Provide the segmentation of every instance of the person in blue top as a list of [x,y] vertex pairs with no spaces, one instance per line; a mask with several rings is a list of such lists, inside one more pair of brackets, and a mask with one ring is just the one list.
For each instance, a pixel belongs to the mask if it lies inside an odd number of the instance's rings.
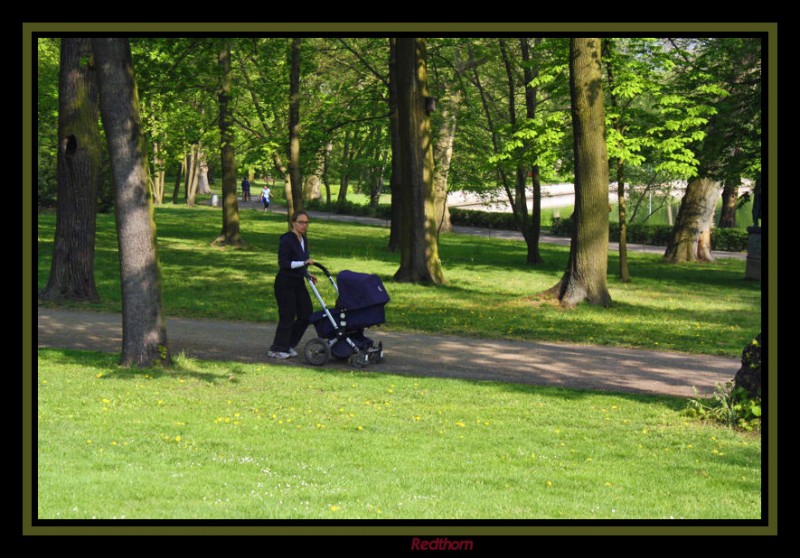
[[242,201],[248,201],[251,199],[250,184],[247,177],[244,177],[241,184],[242,194]]
[[291,217],[292,230],[284,234],[280,238],[278,253],[279,270],[274,280],[274,291],[279,313],[279,321],[273,342],[267,354],[269,358],[282,359],[298,356],[295,348],[302,338],[309,324],[309,318],[313,309],[311,299],[305,284],[305,277],[316,283],[317,279],[308,272],[308,266],[316,263],[310,257],[309,243],[306,234],[309,221],[308,213],[299,209]]

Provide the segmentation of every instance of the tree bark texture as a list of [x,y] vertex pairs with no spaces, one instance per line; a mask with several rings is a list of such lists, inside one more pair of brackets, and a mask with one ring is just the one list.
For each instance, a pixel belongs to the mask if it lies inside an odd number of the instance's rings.
[[630,282],[630,275],[627,254],[627,211],[625,195],[624,172],[624,164],[622,160],[617,159],[618,207],[619,235],[619,276],[621,282]]
[[154,177],[152,180],[152,187],[154,202],[157,205],[161,205],[163,202],[165,191],[165,172],[164,167],[165,163],[160,154],[160,146],[157,141],[152,143]]
[[199,144],[194,144],[190,146],[185,158],[186,164],[184,165],[186,169],[186,174],[184,183],[186,204],[193,207],[195,204],[199,181],[200,171],[200,160],[202,152]]
[[222,84],[218,99],[219,105],[219,124],[221,144],[222,192],[222,229],[217,241],[229,245],[240,245],[242,241],[240,234],[240,227],[237,194],[237,184],[230,101],[232,93],[232,78],[230,45],[224,41],[218,55],[218,63],[222,80]]
[[91,40],[87,38],[63,38],[61,44],[59,95],[57,181],[57,211],[55,236],[48,284],[39,296],[44,299],[55,300],[63,299],[96,301],[98,297],[94,275],[94,261],[98,182],[100,159],[100,143],[98,130],[99,108],[94,64],[91,59]]
[[389,42],[390,49],[389,62],[389,93],[388,97],[389,113],[389,125],[392,155],[391,160],[391,174],[390,181],[391,203],[390,210],[391,220],[388,250],[392,252],[399,250],[400,236],[400,223],[401,219],[400,210],[400,161],[399,157],[400,151],[400,140],[398,131],[396,53],[396,39],[390,37]]
[[722,192],[722,210],[719,224],[720,228],[736,228],[736,209],[739,183],[730,181],[732,182],[725,182]]
[[711,230],[716,203],[720,195],[721,189],[714,180],[707,178],[695,178],[689,182],[680,206],[674,227],[664,257],[665,261],[671,263],[689,262],[693,261],[708,262],[714,261],[711,251]]
[[119,249],[122,296],[122,320],[123,342],[121,364],[147,367],[160,363],[166,365],[171,363],[162,308],[161,286],[157,251],[153,204],[148,192],[148,169],[129,41],[125,38],[93,38],[92,42],[98,75],[100,106],[103,124],[106,134],[116,192],[115,208]]
[[[529,233],[527,240],[527,264],[536,264],[544,262],[539,249],[539,242],[541,230],[541,193],[540,170],[538,164],[533,164],[531,171],[533,198],[533,208]],[[531,122],[535,118],[537,105],[538,87],[531,87],[531,82],[539,75],[538,64],[531,59],[529,47],[528,38],[519,38],[523,62],[523,70],[525,93],[526,116]],[[537,43],[542,39],[535,39]]]
[[438,253],[433,185],[434,168],[429,116],[426,112],[427,82],[425,62],[425,38],[397,38],[397,62],[398,126],[400,154],[400,186],[401,216],[399,246],[401,255],[400,267],[394,276],[397,281],[442,284],[444,280]]
[[575,162],[575,207],[573,216],[574,226],[567,269],[561,280],[553,289],[564,307],[573,307],[580,302],[587,301],[592,304],[608,306],[611,300],[607,287],[607,270],[609,226],[608,221],[609,206],[608,199],[608,164],[605,138],[603,98],[601,83],[601,46],[599,38],[573,38],[570,42],[570,80]]
[[448,179],[456,131],[457,119],[457,106],[460,100],[460,93],[447,91],[441,103],[442,124],[435,147],[434,158],[436,162],[434,178],[435,208],[437,219],[437,232],[448,232],[452,230],[452,226],[449,209],[447,205]]
[[293,211],[297,211],[303,208],[303,194],[300,161],[300,56],[301,38],[293,38],[291,48],[290,92],[289,107],[289,163],[291,187],[292,207]]
[[178,200],[181,182],[181,178],[184,166],[182,162],[178,162],[175,178],[175,180],[172,197],[172,203],[177,205]]

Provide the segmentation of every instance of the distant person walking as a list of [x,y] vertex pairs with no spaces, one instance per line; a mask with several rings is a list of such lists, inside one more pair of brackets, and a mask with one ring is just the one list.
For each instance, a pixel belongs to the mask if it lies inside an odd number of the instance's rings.
[[241,184],[242,192],[242,200],[247,201],[251,200],[250,182],[249,182],[247,177],[244,177]]
[[260,200],[263,204],[264,208],[264,211],[268,211],[270,207],[270,200],[271,192],[269,187],[265,184],[261,192],[261,196]]

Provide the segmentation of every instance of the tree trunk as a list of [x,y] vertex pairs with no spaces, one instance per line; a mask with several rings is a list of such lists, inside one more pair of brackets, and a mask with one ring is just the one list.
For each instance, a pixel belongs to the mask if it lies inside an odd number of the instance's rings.
[[160,146],[158,141],[154,141],[152,150],[153,154],[153,172],[152,187],[154,202],[157,205],[161,205],[163,202],[165,190],[165,179],[164,162],[160,155]]
[[178,199],[180,188],[181,182],[181,178],[183,167],[183,163],[179,162],[177,168],[174,186],[172,198],[172,204],[178,204]]
[[59,94],[57,180],[57,210],[55,236],[48,284],[38,296],[43,299],[97,301],[98,297],[94,276],[94,259],[100,148],[98,128],[99,111],[95,69],[91,61],[91,40],[87,38],[62,38],[61,43]]
[[599,38],[571,38],[570,43],[570,83],[574,144],[575,168],[575,193],[574,226],[566,272],[560,282],[549,291],[557,295],[563,307],[572,307],[583,301],[607,307],[611,301],[606,282],[608,250],[608,164],[605,137],[603,95],[601,83],[601,44]]
[[736,228],[736,208],[739,184],[735,182],[728,182],[726,181],[723,186],[722,195],[722,210],[719,225],[720,228]]
[[390,194],[390,209],[391,221],[388,250],[392,252],[399,250],[400,236],[400,223],[401,219],[400,208],[401,204],[400,197],[400,140],[398,132],[397,84],[396,67],[396,39],[390,37],[389,76],[389,122],[391,150],[392,154],[391,161]]
[[435,205],[435,210],[437,218],[437,232],[448,232],[452,230],[452,226],[449,209],[447,205],[448,183],[450,164],[452,159],[457,120],[457,106],[459,102],[460,96],[457,92],[447,92],[441,103],[442,118],[443,122],[435,148],[434,157],[436,164],[434,179]]
[[[531,229],[528,214],[526,184],[526,169],[523,161],[518,161],[515,170],[515,177],[514,199],[511,204],[517,223],[527,245],[530,245]],[[517,132],[516,105],[516,97],[515,72],[506,48],[506,41],[500,38],[499,45],[507,76],[509,121],[512,133]]]
[[618,159],[617,164],[618,200],[619,238],[619,275],[621,282],[630,282],[630,275],[627,254],[627,222],[625,192],[624,175],[624,166],[622,160]]
[[543,263],[543,259],[540,253],[539,246],[539,242],[541,231],[541,186],[539,165],[534,165],[531,170],[533,190],[533,210],[530,240],[527,244],[527,258],[526,263],[533,264]]
[[400,227],[400,267],[394,276],[397,281],[442,284],[444,279],[438,255],[438,245],[436,237],[436,219],[433,200],[433,158],[429,118],[426,112],[427,82],[425,62],[425,38],[398,38],[396,71],[398,102],[398,129],[399,137],[401,222]]
[[326,192],[326,206],[330,211],[331,201],[331,190],[329,180],[329,159],[333,144],[330,140],[326,145],[323,155],[322,174],[322,180],[324,184]]
[[350,132],[346,130],[343,144],[342,159],[342,167],[340,171],[340,186],[336,204],[342,207],[345,203],[349,184],[352,162],[354,155],[354,150],[351,144],[351,138],[355,140],[355,132]]
[[239,220],[235,158],[233,143],[233,133],[230,104],[232,92],[231,52],[230,46],[225,39],[218,55],[218,62],[222,80],[222,84],[218,99],[219,105],[219,123],[221,146],[222,189],[222,230],[215,242],[238,246],[242,243]]
[[162,300],[153,206],[147,190],[148,171],[129,40],[122,38],[96,38],[92,40],[97,69],[102,119],[107,139],[117,196],[115,205],[120,263],[120,276],[122,291],[122,320],[123,342],[121,363],[126,366],[133,365],[147,367],[160,363],[167,366],[171,363],[165,321],[162,312]]
[[[625,161],[619,156],[616,160],[616,176],[617,186],[619,233],[619,275],[621,282],[630,282],[629,268],[627,254],[627,221],[625,199],[624,168]],[[607,68],[611,106],[616,110],[618,106],[617,100],[614,90],[615,81],[613,64],[608,63]],[[609,56],[613,47],[610,39],[604,42],[604,49],[603,54]],[[615,128],[619,132],[620,136],[624,135],[623,126],[617,117],[614,123]]]
[[382,148],[376,147],[376,152],[375,156],[379,163],[370,182],[370,199],[369,206],[372,208],[377,208],[380,202],[380,198],[383,190],[384,177],[389,155],[385,148],[381,154],[380,149]]
[[289,107],[289,169],[291,186],[292,212],[302,209],[303,205],[303,195],[300,162],[300,54],[301,38],[293,38],[291,48],[290,92]]
[[[543,262],[539,249],[539,242],[541,230],[541,187],[539,165],[533,164],[531,171],[533,194],[533,204],[529,237],[527,241],[527,264],[538,264]],[[531,87],[531,83],[538,75],[538,62],[534,64],[530,56],[528,38],[520,38],[520,44],[523,62],[523,70],[525,90],[526,117],[532,122],[536,115],[538,87]],[[535,44],[542,40],[537,38]],[[534,161],[537,155],[534,154]]]
[[185,196],[187,205],[191,206],[195,205],[200,173],[200,166],[199,162],[201,152],[199,144],[190,145],[189,151],[186,157],[187,161],[185,183]]
[[208,195],[212,193],[209,184],[209,167],[205,160],[199,159],[196,167],[197,171],[196,180],[196,194]]
[[721,191],[716,182],[707,178],[695,178],[689,182],[682,200],[668,246],[665,251],[664,260],[670,263],[677,263],[695,261],[709,262],[714,261],[710,248],[710,235],[716,203]]

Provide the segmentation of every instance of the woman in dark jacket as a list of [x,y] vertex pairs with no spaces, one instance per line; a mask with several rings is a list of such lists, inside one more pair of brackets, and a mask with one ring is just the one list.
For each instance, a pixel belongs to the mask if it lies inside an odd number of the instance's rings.
[[292,215],[292,230],[281,236],[278,253],[279,270],[274,283],[274,290],[279,312],[279,321],[272,346],[267,354],[270,358],[283,359],[298,356],[295,348],[302,338],[309,324],[309,318],[313,309],[311,300],[304,280],[307,276],[316,284],[316,278],[308,272],[308,266],[314,264],[314,260],[310,258],[309,244],[306,235],[309,218],[307,211],[299,210]]

